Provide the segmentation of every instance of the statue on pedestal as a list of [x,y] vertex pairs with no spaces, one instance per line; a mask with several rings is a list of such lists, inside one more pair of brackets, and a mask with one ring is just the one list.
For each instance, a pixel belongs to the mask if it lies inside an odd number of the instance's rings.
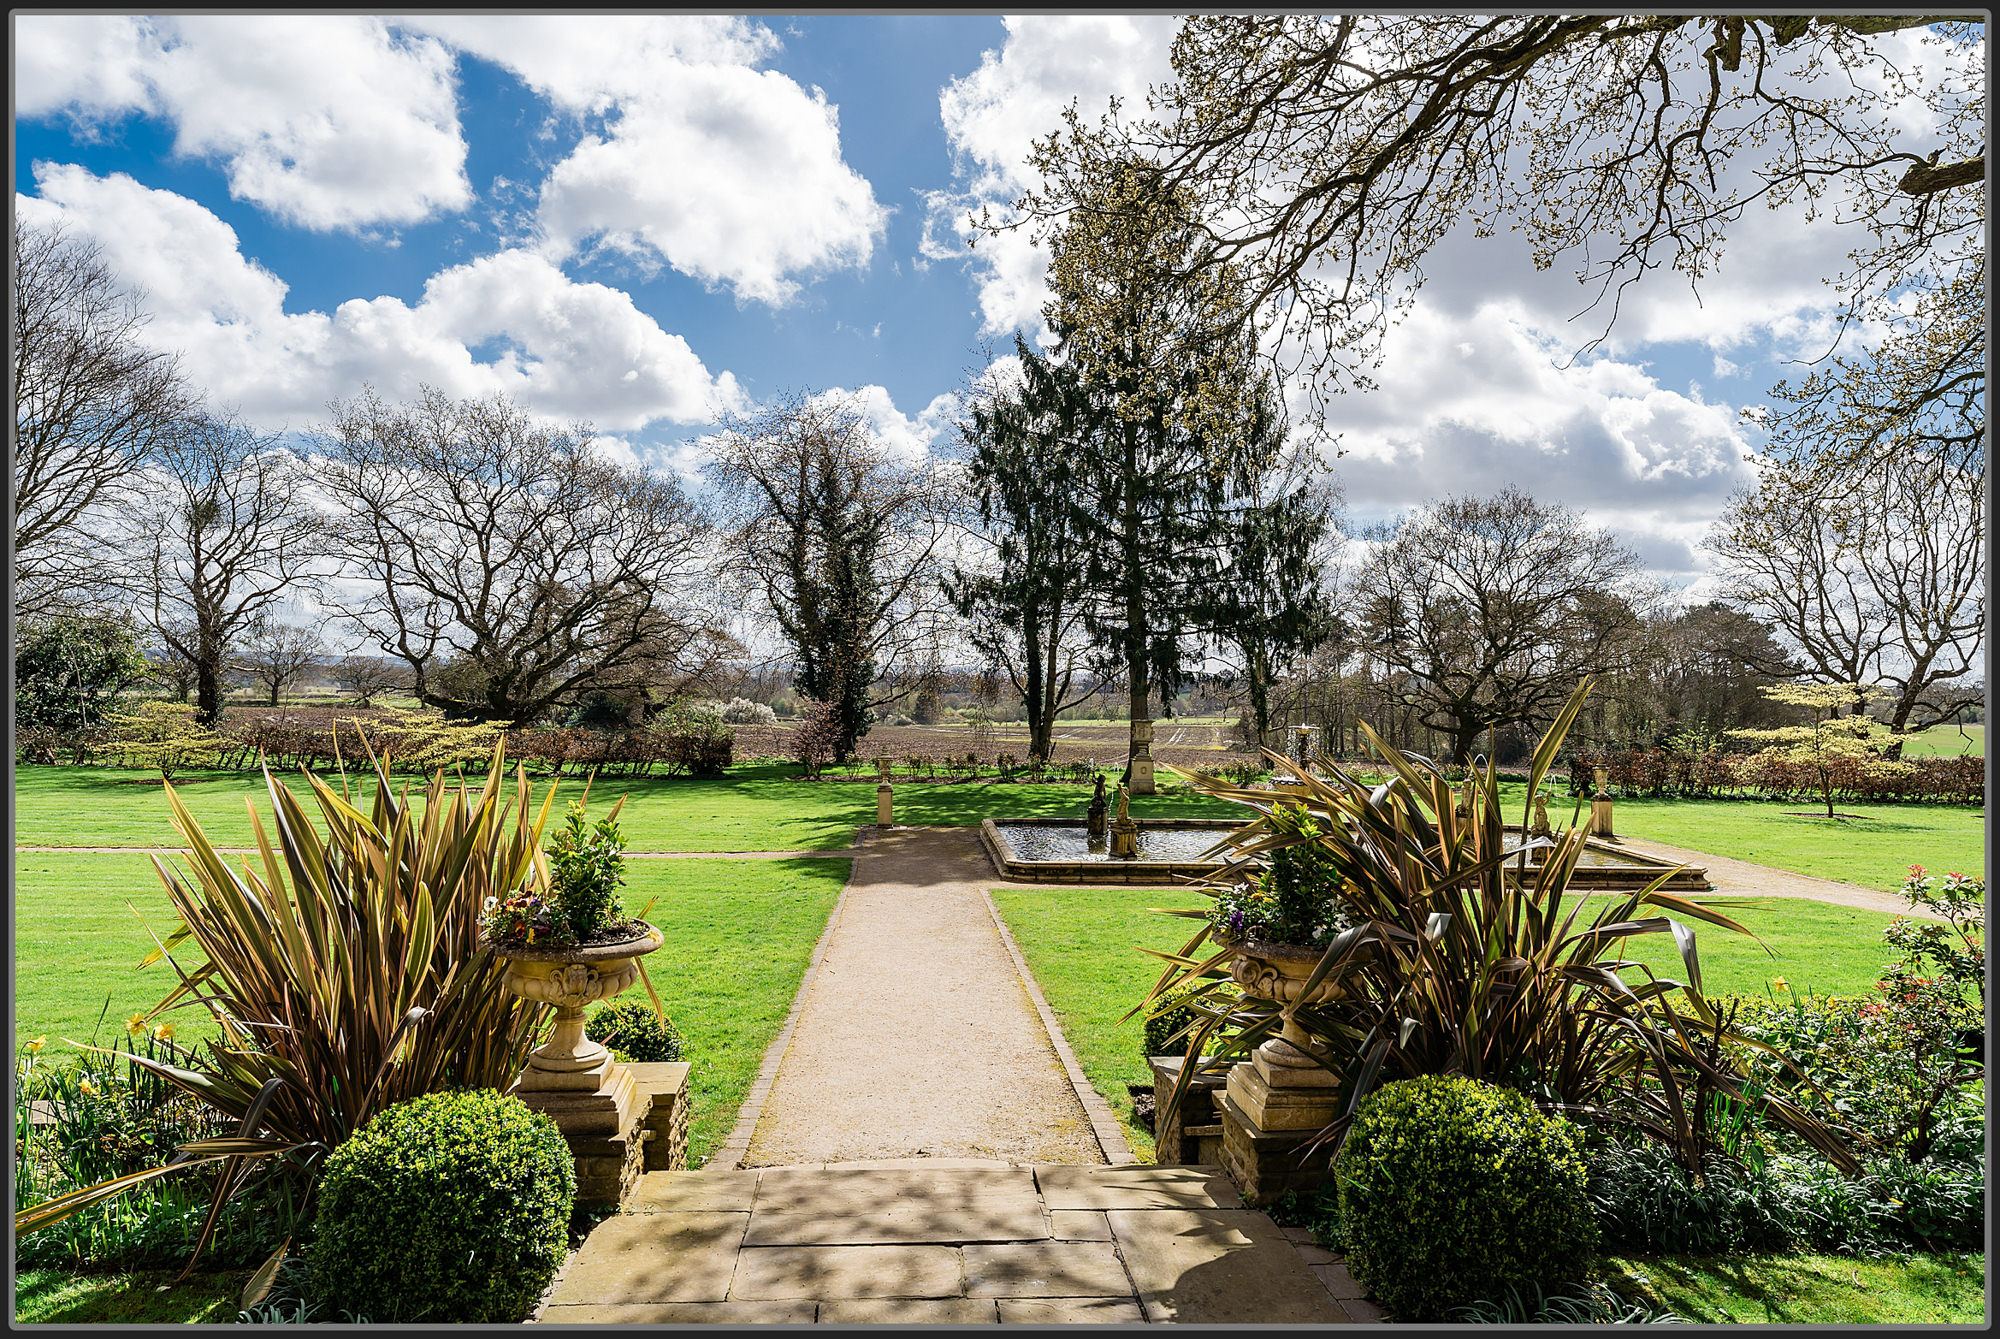
[[1104,777],[1100,773],[1097,777],[1093,796],[1089,804],[1086,823],[1087,837],[1094,840],[1104,838],[1107,825],[1107,803]]
[[1547,809],[1547,799],[1545,794],[1538,790],[1533,799],[1533,817],[1530,833],[1531,837],[1552,837],[1552,828]]
[[1110,855],[1115,858],[1130,859],[1137,857],[1137,824],[1129,814],[1129,789],[1121,783],[1117,793],[1117,814],[1109,829],[1110,841]]

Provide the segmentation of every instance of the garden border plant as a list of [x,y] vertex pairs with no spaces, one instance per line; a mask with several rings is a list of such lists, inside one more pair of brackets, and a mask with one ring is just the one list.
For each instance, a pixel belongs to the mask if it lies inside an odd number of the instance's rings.
[[[1523,1090],[1542,1109],[1658,1140],[1698,1172],[1715,1140],[1702,1115],[1715,1094],[1756,1111],[1851,1174],[1859,1165],[1844,1135],[1743,1070],[1724,1045],[1769,1052],[1807,1090],[1811,1082],[1768,1046],[1729,1030],[1704,996],[1692,920],[1748,935],[1715,898],[1699,902],[1660,891],[1664,879],[1625,898],[1607,900],[1591,922],[1580,924],[1581,899],[1563,911],[1563,895],[1586,841],[1578,829],[1505,847],[1496,767],[1478,764],[1461,791],[1434,762],[1398,751],[1363,724],[1364,735],[1395,776],[1371,787],[1322,756],[1294,782],[1255,791],[1171,767],[1197,792],[1250,806],[1261,815],[1219,843],[1228,863],[1202,886],[1212,906],[1173,913],[1203,922],[1179,953],[1152,952],[1169,964],[1136,1014],[1175,989],[1193,987],[1190,1004],[1205,1015],[1188,1048],[1224,1059],[1243,1056],[1291,1020],[1309,1038],[1303,1049],[1336,1077],[1337,1115],[1317,1136],[1337,1145],[1361,1102],[1385,1081],[1454,1073]],[[1275,851],[1315,845],[1326,946],[1292,1004],[1209,1002],[1242,945],[1230,935],[1230,914],[1261,896],[1276,909],[1268,880]],[[1618,952],[1627,939],[1648,933],[1673,935],[1687,980],[1664,979]],[[1535,750],[1526,791],[1536,793],[1592,685],[1581,683]],[[1314,821],[1282,830],[1272,817],[1281,806],[1296,806]],[[1166,1116],[1187,1090],[1184,1074]]]
[[[235,1134],[186,1142],[166,1164],[125,1174],[17,1211],[16,1236],[33,1232],[148,1181],[219,1161],[222,1175],[184,1275],[197,1263],[225,1206],[256,1166],[302,1181],[308,1200],[324,1157],[378,1112],[413,1097],[452,1087],[504,1088],[520,1072],[546,1011],[501,989],[502,962],[480,943],[480,912],[487,899],[523,886],[547,888],[551,874],[540,841],[554,789],[534,814],[525,768],[517,766],[513,798],[503,803],[504,743],[496,743],[483,787],[452,786],[435,773],[419,815],[390,782],[388,757],[370,752],[375,784],[371,811],[361,812],[343,774],[340,794],[312,774],[305,777],[328,829],[322,839],[300,800],[264,769],[276,844],[250,805],[257,855],[233,871],[168,784],[164,790],[187,849],[188,877],[153,859],[182,923],[147,958],[169,962],[181,982],[152,1013],[179,1007],[205,1008],[222,1032],[202,1053],[182,1052],[177,1063],[136,1055],[132,1061],[182,1089],[237,1126]],[[185,969],[173,952],[193,940],[207,961]]]

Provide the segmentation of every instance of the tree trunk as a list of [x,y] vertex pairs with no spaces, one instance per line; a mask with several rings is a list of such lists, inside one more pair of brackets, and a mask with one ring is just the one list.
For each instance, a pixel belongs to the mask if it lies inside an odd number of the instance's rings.
[[1475,719],[1459,716],[1454,718],[1454,727],[1451,734],[1452,760],[1462,765],[1470,766],[1474,746],[1481,729],[1480,723]]
[[212,727],[218,724],[223,708],[222,666],[223,650],[220,639],[210,635],[200,635],[196,649],[195,670],[196,720],[203,725]]

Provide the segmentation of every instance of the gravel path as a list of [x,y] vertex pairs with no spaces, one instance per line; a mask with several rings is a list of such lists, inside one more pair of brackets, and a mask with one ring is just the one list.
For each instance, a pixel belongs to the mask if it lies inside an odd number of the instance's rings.
[[741,1165],[759,1167],[924,1157],[1046,1164],[1101,1164],[1107,1161],[1023,979],[992,918],[983,889],[997,881],[972,828],[902,828],[867,832],[857,848],[853,872],[819,962],[804,986],[789,1039]]
[[1914,908],[1900,895],[1842,882],[1828,880],[1640,838],[1620,837],[1612,844],[1641,855],[1704,868],[1715,887],[1715,895],[1802,898],[1890,914],[1939,919]]

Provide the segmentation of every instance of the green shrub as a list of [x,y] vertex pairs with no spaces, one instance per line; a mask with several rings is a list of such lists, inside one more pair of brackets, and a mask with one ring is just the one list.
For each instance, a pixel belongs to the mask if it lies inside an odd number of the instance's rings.
[[1572,1281],[1588,1265],[1598,1237],[1587,1199],[1581,1131],[1560,1118],[1539,1114],[1522,1094],[1458,1076],[1430,1076],[1387,1084],[1361,1103],[1334,1166],[1349,1269],[1402,1320],[1433,1320],[1482,1298]]
[[325,1164],[310,1260],[316,1292],[329,1306],[384,1322],[518,1322],[527,1316],[564,1257],[575,1188],[573,1157],[552,1119],[490,1089],[426,1095],[383,1111],[332,1153]]
[[670,1020],[661,1018],[648,1006],[636,998],[628,996],[607,1001],[591,1013],[585,1024],[586,1037],[610,1047],[620,1061],[645,1063],[681,1060],[685,1054],[684,1039]]
[[1876,1255],[1900,1249],[1974,1249],[1984,1238],[1985,1159],[1905,1161],[1890,1158],[1873,1161],[1851,1178],[1813,1158],[1782,1156],[1750,1170],[1717,1158],[1700,1178],[1692,1177],[1658,1146],[1613,1144],[1589,1155],[1589,1194],[1605,1250],[1650,1255],[1716,1255],[1807,1250],[1850,1255]]
[[587,824],[583,804],[574,802],[568,807],[564,828],[555,835],[547,851],[552,880],[548,900],[553,918],[566,928],[570,943],[588,943],[593,935],[622,923],[624,916],[617,889],[624,883],[623,855],[624,843],[617,821],[623,800],[593,826]]

